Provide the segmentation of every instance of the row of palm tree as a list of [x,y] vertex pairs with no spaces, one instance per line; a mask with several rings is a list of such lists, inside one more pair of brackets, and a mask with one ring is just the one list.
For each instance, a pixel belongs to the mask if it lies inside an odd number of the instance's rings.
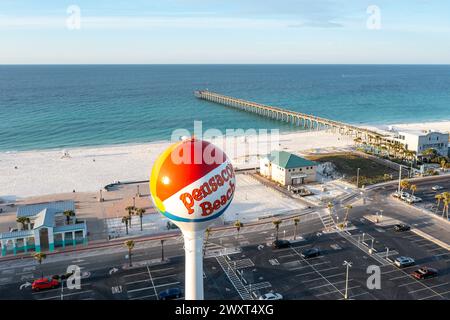
[[417,185],[413,184],[412,184],[407,180],[405,179],[400,181],[400,188],[402,193],[405,190],[410,190],[413,196],[417,189]]
[[439,209],[440,211],[440,207],[441,201],[443,205],[442,212],[443,219],[445,214],[448,221],[448,214],[450,202],[450,192],[444,192],[440,194],[436,194],[435,198],[437,202],[436,209],[435,213],[437,213]]
[[138,208],[134,206],[129,206],[125,208],[125,209],[128,214],[128,215],[123,216],[121,222],[125,224],[126,229],[126,233],[128,236],[128,228],[131,227],[131,220],[133,215],[135,215],[139,216],[140,220],[140,230],[143,231],[143,224],[142,226],[143,218],[144,213],[145,215],[146,210],[143,208]]
[[362,138],[358,137],[354,139],[355,144],[358,144],[362,146],[369,146],[378,153],[388,155],[386,156],[391,156],[398,159],[410,161],[411,162],[415,160],[416,156],[416,152],[406,149],[405,145],[397,141],[386,140],[381,138],[381,136],[370,136],[367,142],[362,140]]
[[[279,228],[283,221],[281,220],[273,220],[272,223],[274,226],[276,233],[276,237],[275,237],[278,242],[279,238]],[[293,239],[296,240],[297,235],[298,231],[298,226],[300,221],[300,217],[294,217],[293,220],[295,228],[294,231]],[[234,224],[235,229],[236,227],[237,234],[237,238],[239,238],[239,234],[242,227],[244,226],[242,222],[238,220],[236,220]],[[207,234],[207,239],[208,239],[211,232],[211,230],[208,230],[209,228],[206,230]]]

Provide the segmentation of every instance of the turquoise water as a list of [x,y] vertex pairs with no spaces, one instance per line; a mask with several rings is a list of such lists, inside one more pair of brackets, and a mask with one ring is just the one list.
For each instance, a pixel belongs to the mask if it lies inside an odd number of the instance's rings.
[[206,89],[229,95],[356,124],[382,124],[444,120],[450,120],[450,66],[340,65],[122,65],[113,66],[87,65],[83,66],[0,66],[0,151],[27,150],[144,142],[169,139],[173,130],[179,128],[192,129],[194,120],[203,120],[203,128],[233,129],[266,128],[278,128],[282,131],[297,130],[291,126],[196,99],[192,92],[197,89]]

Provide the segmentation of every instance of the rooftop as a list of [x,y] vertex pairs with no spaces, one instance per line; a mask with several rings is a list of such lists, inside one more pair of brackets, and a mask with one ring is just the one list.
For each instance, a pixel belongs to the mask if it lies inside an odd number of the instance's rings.
[[65,212],[63,211],[70,210],[75,211],[75,205],[73,200],[67,200],[65,201],[61,201],[41,203],[23,206],[18,208],[17,213],[17,217],[30,217],[35,216],[41,212],[45,209],[51,209],[58,213]]
[[291,153],[284,151],[273,151],[266,157],[273,163],[283,168],[289,169],[292,168],[304,167],[309,166],[313,166],[317,165],[317,163],[313,161],[308,160]]

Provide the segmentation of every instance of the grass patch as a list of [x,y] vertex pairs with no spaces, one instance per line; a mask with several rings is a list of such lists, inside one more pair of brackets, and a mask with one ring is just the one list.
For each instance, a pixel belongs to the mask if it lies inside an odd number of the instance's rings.
[[[356,185],[357,175],[357,168],[360,168],[360,186],[365,185],[365,186],[391,180],[391,175],[395,178],[398,172],[389,167],[369,159],[367,159],[351,153],[333,153],[329,154],[310,155],[306,158],[321,163],[330,162],[334,164],[338,172],[344,176],[344,180]],[[385,176],[389,174],[389,178]]]

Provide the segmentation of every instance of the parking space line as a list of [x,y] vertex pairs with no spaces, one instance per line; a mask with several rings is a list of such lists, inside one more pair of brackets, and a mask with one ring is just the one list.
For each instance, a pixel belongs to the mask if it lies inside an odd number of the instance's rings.
[[388,279],[391,281],[399,279],[405,278],[409,277],[407,278],[412,277],[408,274],[401,276]]
[[[64,294],[63,297],[65,297],[80,294],[90,292],[92,292],[92,290],[84,290],[86,291],[81,291],[77,292],[69,293]],[[37,299],[40,300],[51,300],[57,298],[58,298],[59,301],[61,299],[61,295],[57,295],[57,296],[48,297]]]
[[154,290],[156,297],[157,295],[157,300],[159,300],[157,294],[156,288],[154,284],[154,282],[152,278],[152,276],[148,265],[146,266],[147,268],[148,274]]
[[139,297],[135,297],[128,300],[137,300],[147,298],[157,296],[154,294],[150,294],[150,295],[141,296]]
[[323,280],[323,278],[321,277],[318,278],[310,279],[309,280],[301,281],[301,283],[307,283],[316,281],[321,280]]
[[126,291],[129,293],[130,293],[142,291],[150,289],[155,289],[155,294],[157,294],[156,289],[158,287],[162,287],[172,285],[176,285],[180,283],[178,280],[177,282],[169,283],[153,286],[136,289]]
[[403,287],[411,285],[415,285],[418,284],[416,285],[420,284],[415,281],[411,281],[411,282],[401,284],[396,287]]
[[[330,286],[330,284],[326,284],[325,285],[321,285],[314,287],[309,288],[307,289],[312,290],[327,286]],[[342,281],[333,282],[333,284],[345,283],[347,281],[345,280],[340,280]],[[350,282],[354,279],[349,279],[348,282]]]
[[444,285],[448,285],[449,283],[450,282],[445,282],[447,283],[444,283],[432,286],[427,286],[427,288],[421,288],[423,289],[414,290],[407,293],[413,293],[425,290],[434,288],[439,287]]
[[421,300],[425,300],[439,296],[437,295],[430,295],[432,296],[428,296],[424,298],[418,299]]
[[311,265],[311,269],[312,268],[326,281],[332,286],[342,295],[344,294],[335,286],[326,278],[313,266],[305,259],[304,259],[298,251],[294,248],[291,249],[305,262],[309,265]]
[[[330,294],[339,292],[342,296],[342,292],[338,289],[335,289],[337,290],[326,292],[327,293],[323,293],[315,295],[317,297]],[[359,286],[349,287],[348,286],[348,290],[352,290],[353,289],[361,287],[358,285]]]
[[319,272],[323,272],[331,270],[338,269],[338,267],[332,267],[328,268],[319,270]]

